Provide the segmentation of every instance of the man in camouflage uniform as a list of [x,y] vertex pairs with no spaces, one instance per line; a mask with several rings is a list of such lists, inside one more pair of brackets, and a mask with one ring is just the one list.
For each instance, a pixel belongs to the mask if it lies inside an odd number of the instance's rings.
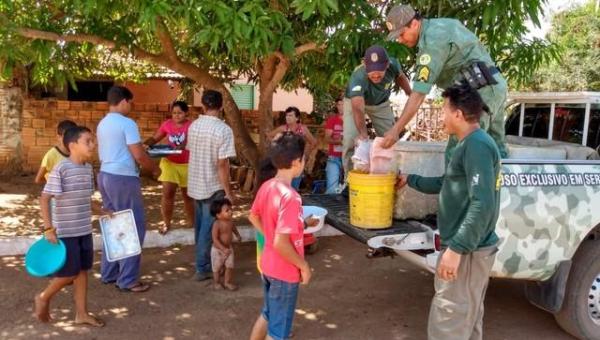
[[394,124],[394,114],[389,100],[392,90],[399,87],[409,96],[411,92],[409,82],[397,58],[388,58],[387,52],[383,47],[375,45],[367,48],[362,64],[355,68],[346,89],[344,101],[343,128],[343,165],[346,175],[350,169],[350,159],[357,139],[364,140],[369,138],[365,121],[365,115],[368,115],[378,136],[383,136]]
[[[483,80],[482,71],[489,81],[479,82],[476,88],[489,110],[489,114],[483,114],[480,123],[482,128],[489,133],[496,143],[503,158],[507,156],[505,141],[504,116],[504,109],[507,96],[507,85],[505,80],[499,72],[489,54],[476,36],[457,20],[445,18],[433,19],[425,19],[409,5],[400,5],[392,8],[387,17],[386,24],[389,31],[388,39],[396,41],[410,48],[418,47],[418,51],[415,78],[413,82],[413,91],[408,100],[398,121],[385,135],[384,147],[391,147],[398,139],[400,134],[415,115],[423,101],[434,85],[444,89],[460,81],[465,80],[466,76],[473,76],[472,80]],[[448,159],[457,142],[456,137],[451,135],[446,150],[446,159]],[[481,67],[472,68],[478,61]]]

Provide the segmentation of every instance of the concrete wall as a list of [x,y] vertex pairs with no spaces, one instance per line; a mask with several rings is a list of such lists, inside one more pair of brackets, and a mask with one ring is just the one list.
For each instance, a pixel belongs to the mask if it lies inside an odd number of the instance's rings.
[[11,168],[19,168],[21,160],[21,137],[20,133],[21,129],[21,113],[23,104],[23,100],[20,88],[16,87],[10,88],[0,87],[0,164],[2,168],[0,172],[5,172]]

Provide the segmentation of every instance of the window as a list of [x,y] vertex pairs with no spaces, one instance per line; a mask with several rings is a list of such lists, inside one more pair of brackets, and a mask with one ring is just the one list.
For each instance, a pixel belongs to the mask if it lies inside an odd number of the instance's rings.
[[231,94],[239,109],[254,110],[254,85],[239,85],[237,84],[232,86],[230,90]]
[[561,141],[579,144],[582,144],[584,120],[585,120],[585,104],[556,104],[555,109],[555,113],[553,133],[553,140]]
[[115,84],[111,81],[76,81],[77,90],[69,86],[68,89],[67,97],[69,101],[86,101],[99,102],[106,101],[107,97],[108,90]]
[[[547,139],[548,137],[550,114],[551,105],[548,102],[543,104],[524,104],[525,106],[523,129],[523,137],[529,137],[542,138]],[[519,136],[519,129],[521,106],[522,105],[518,104],[509,108],[509,115],[506,121],[505,129],[507,135],[512,135]]]
[[588,129],[587,142],[587,146],[596,149],[600,144],[600,104],[592,104],[590,110],[590,120]]

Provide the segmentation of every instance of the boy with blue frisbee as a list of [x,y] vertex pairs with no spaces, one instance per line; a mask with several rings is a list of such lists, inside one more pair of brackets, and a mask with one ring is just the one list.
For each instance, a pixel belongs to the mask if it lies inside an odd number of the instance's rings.
[[[75,323],[102,327],[104,322],[89,314],[87,308],[87,292],[88,270],[92,269],[93,259],[93,246],[91,218],[92,214],[91,197],[94,191],[92,166],[87,162],[92,159],[95,146],[95,140],[90,130],[86,127],[76,126],[66,130],[63,139],[63,144],[69,152],[70,156],[54,167],[49,176],[40,198],[40,205],[44,228],[44,236],[50,243],[57,243],[59,238],[66,247],[66,262],[62,269],[55,273],[46,289],[35,296],[35,317],[42,322],[50,322],[49,305],[52,297],[67,285],[74,284],[75,318]],[[50,216],[50,199],[54,197],[55,205],[52,216]]]

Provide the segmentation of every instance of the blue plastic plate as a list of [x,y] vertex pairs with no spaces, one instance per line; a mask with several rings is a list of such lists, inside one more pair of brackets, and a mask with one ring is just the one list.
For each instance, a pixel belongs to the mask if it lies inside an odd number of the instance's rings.
[[53,274],[60,270],[64,265],[66,261],[66,248],[63,242],[59,239],[57,244],[53,244],[49,242],[43,237],[35,242],[28,250],[25,257],[25,266],[28,273],[33,276],[40,277],[45,277]]

